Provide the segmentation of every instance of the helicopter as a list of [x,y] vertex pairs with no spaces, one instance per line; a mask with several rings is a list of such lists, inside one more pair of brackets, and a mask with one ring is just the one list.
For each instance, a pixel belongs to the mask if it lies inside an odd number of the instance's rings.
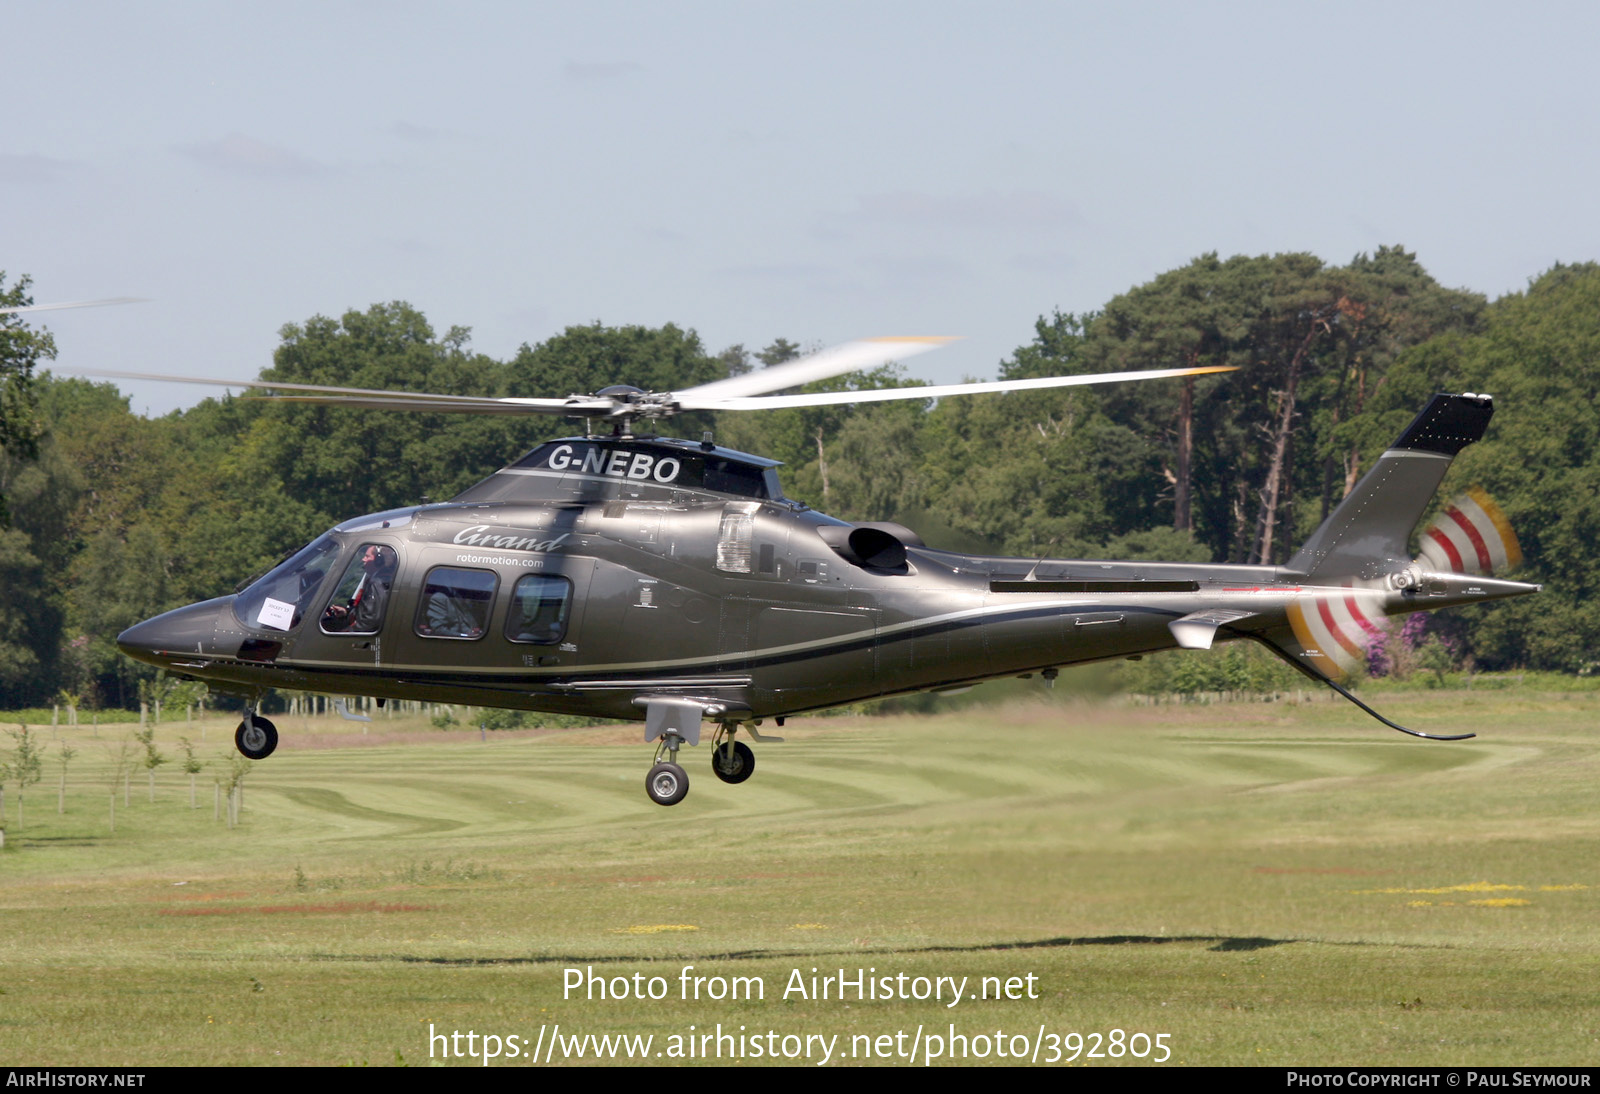
[[[652,424],[690,410],[745,410],[953,396],[1230,371],[1206,367],[837,392],[772,394],[816,380],[909,357],[944,344],[945,338],[864,339],[757,371],[670,393],[619,385],[565,398],[480,398],[264,381],[199,381],[260,391],[260,399],[385,410],[565,416],[585,420],[584,432],[547,441],[447,502],[401,507],[344,521],[233,594],[172,610],[123,631],[116,643],[128,656],[247,698],[235,745],[251,760],[271,755],[279,732],[257,709],[268,688],[521,709],[643,722],[643,741],[656,747],[644,784],[650,800],[667,807],[683,800],[690,785],[679,751],[699,745],[710,722],[712,771],[723,783],[743,783],[755,770],[754,742],[782,741],[759,727],[853,702],[921,691],[959,691],[984,680],[1037,674],[1053,680],[1060,667],[1251,639],[1392,728],[1419,738],[1464,739],[1409,730],[1373,710],[1341,683],[1390,616],[1534,593],[1540,586],[1491,576],[1521,560],[1514,535],[1496,505],[1479,490],[1456,500],[1421,536],[1426,550],[1413,559],[1407,545],[1456,454],[1483,436],[1495,408],[1489,395],[1438,393],[1284,566],[996,557],[936,549],[901,524],[843,522],[784,495],[776,461],[714,444],[656,435]],[[190,377],[94,371],[100,376],[194,382]]]

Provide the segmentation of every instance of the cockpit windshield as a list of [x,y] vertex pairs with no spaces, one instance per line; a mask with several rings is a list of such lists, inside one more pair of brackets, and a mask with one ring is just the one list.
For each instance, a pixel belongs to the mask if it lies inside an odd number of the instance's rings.
[[255,581],[235,599],[233,610],[240,623],[253,628],[288,631],[298,626],[340,549],[340,545],[331,534],[325,534]]

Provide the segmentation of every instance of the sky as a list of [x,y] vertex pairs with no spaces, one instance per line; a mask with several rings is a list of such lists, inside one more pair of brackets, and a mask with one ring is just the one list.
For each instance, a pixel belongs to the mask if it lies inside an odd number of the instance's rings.
[[[500,359],[580,323],[693,327],[710,352],[786,339],[811,347],[872,335],[964,335],[963,342],[916,360],[910,371],[932,382],[992,378],[1044,314],[1086,311],[1197,256],[1308,251],[1335,265],[1388,243],[1406,246],[1441,283],[1499,297],[1557,263],[1600,259],[1600,7],[1591,4],[866,2],[306,3],[22,3],[9,6],[0,47],[0,271],[31,276],[37,303],[135,295],[147,303],[34,315],[57,336],[56,371],[97,368],[250,379],[269,364],[283,325],[399,299],[420,308],[437,330],[471,327],[473,348]],[[194,385],[122,384],[137,411],[161,414],[217,393]]]

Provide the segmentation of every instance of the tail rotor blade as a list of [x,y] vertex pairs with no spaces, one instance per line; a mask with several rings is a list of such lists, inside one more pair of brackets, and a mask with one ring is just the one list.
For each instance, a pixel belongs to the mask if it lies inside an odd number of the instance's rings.
[[1290,644],[1297,654],[1324,676],[1341,680],[1365,668],[1370,650],[1375,643],[1386,641],[1390,626],[1384,607],[1385,594],[1381,589],[1357,587],[1353,581],[1337,592],[1321,592],[1295,601],[1289,605],[1287,613],[1293,637]]
[[1417,564],[1427,570],[1486,576],[1514,569],[1522,563],[1522,553],[1516,535],[1501,509],[1481,488],[1474,486],[1455,499],[1440,512],[1422,533]]

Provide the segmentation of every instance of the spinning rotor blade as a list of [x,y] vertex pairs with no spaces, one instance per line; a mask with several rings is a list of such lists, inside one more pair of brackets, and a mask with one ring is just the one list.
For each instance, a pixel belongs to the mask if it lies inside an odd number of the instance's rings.
[[1521,565],[1522,555],[1517,537],[1502,510],[1482,489],[1473,486],[1442,510],[1421,534],[1418,564],[1432,571],[1489,576]]
[[268,396],[279,401],[312,403],[324,405],[437,412],[492,413],[512,414],[523,413],[580,414],[586,412],[601,414],[613,408],[613,400],[577,397],[567,399],[499,398],[448,395],[377,389],[361,389],[283,382],[234,380],[174,375],[86,369],[81,374],[108,378],[146,380],[274,391],[294,391],[316,393],[303,396]]
[[717,385],[709,385],[677,395],[676,401],[684,409],[750,410],[789,407],[832,405],[904,399],[929,399],[947,396],[1036,389],[1175,377],[1234,371],[1233,366],[1208,366],[1202,367],[1152,370],[914,387],[769,396],[722,398],[710,399],[698,394]]
[[1359,586],[1353,579],[1339,592],[1324,592],[1304,597],[1290,604],[1287,612],[1294,639],[1292,644],[1301,658],[1309,658],[1321,676],[1341,680],[1365,665],[1373,644],[1387,639],[1393,628],[1384,610],[1385,594],[1381,587]]
[[761,394],[895,361],[940,347],[954,339],[946,337],[891,337],[857,340],[766,369],[693,387],[677,393],[647,393],[627,388],[628,394],[572,395],[565,398],[487,397],[354,388],[261,380],[239,380],[102,370],[82,370],[86,376],[199,384],[270,392],[261,398],[277,401],[357,408],[443,413],[542,414],[613,419],[666,418],[685,410],[746,410],[916,399],[1187,376],[1234,371],[1226,365],[929,386],[786,395]]
[[97,300],[37,305],[6,307],[0,308],[0,314],[8,314],[30,312],[125,304],[139,302],[145,302],[147,298],[124,297]]
[[943,336],[908,336],[858,339],[800,358],[738,376],[701,385],[676,393],[674,401],[685,407],[701,408],[720,406],[721,401],[794,387],[849,372],[873,368],[938,348],[957,339]]
[[679,410],[720,405],[720,400],[796,386],[847,372],[875,367],[943,346],[952,337],[889,337],[858,340],[748,374],[693,387],[683,392],[694,401],[686,404],[680,395],[641,395],[636,399],[601,396],[570,396],[564,399],[512,397],[500,398],[449,395],[265,381],[245,381],[86,369],[84,374],[111,378],[153,380],[304,394],[281,394],[265,396],[278,401],[372,409],[457,413],[512,414],[537,413],[615,418],[668,418]]
[[506,398],[436,395],[416,395],[404,392],[383,392],[369,397],[362,395],[298,395],[266,396],[261,398],[274,402],[313,404],[339,407],[423,412],[522,415],[533,413],[603,417],[612,412],[617,404],[611,399],[576,397],[568,399]]

